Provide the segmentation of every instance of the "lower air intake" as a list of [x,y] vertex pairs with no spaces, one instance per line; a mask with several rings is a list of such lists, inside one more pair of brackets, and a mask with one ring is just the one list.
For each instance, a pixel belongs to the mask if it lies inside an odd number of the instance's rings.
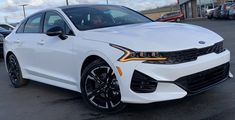
[[157,80],[154,79],[138,71],[134,71],[134,72],[131,83],[131,90],[138,93],[150,93],[155,91],[157,87],[158,83]]
[[206,89],[227,79],[229,78],[229,68],[230,64],[228,63],[221,65],[217,67],[204,71],[191,75],[183,77],[177,80],[176,79],[176,84],[178,85],[187,91],[191,94],[197,93]]

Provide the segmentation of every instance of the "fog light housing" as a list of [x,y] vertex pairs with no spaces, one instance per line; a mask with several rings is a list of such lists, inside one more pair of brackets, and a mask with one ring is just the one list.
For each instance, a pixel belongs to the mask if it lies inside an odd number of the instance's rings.
[[140,72],[135,70],[133,74],[133,75],[131,83],[131,90],[137,93],[151,93],[155,91],[157,87],[158,83],[157,80],[154,79]]

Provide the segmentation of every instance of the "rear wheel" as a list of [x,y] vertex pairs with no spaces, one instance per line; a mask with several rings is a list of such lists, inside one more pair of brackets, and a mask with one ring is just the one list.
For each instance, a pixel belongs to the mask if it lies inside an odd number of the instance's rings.
[[81,84],[82,95],[87,104],[100,111],[111,113],[120,111],[125,108],[125,104],[121,102],[121,95],[119,86],[115,75],[112,69],[107,63],[102,60],[96,60],[86,67],[82,75]]
[[20,66],[16,57],[14,57],[16,56],[12,54],[8,56],[7,61],[7,65],[9,77],[12,84],[15,88],[18,88],[27,84],[28,82],[28,80],[23,79]]

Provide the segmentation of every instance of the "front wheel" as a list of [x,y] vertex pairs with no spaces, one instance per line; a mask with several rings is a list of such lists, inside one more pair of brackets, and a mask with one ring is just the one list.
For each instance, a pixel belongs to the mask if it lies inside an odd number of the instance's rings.
[[120,111],[125,108],[125,104],[121,102],[121,95],[119,85],[115,75],[112,69],[107,63],[102,60],[96,60],[86,67],[82,75],[81,83],[81,87],[82,95],[86,103],[96,109],[102,112],[106,112],[111,113]]

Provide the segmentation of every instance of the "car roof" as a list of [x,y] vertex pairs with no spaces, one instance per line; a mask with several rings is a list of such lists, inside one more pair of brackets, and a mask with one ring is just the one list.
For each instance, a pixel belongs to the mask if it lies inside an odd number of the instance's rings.
[[121,6],[119,5],[114,5],[100,4],[78,4],[80,5],[76,5],[62,6],[56,8],[65,9],[75,8],[84,7],[89,7],[102,6]]
[[182,11],[170,11],[172,12],[167,12],[162,14],[162,15],[173,14],[180,13]]
[[78,4],[80,5],[75,5],[63,6],[50,8],[39,11],[33,14],[32,14],[23,20],[27,19],[32,16],[36,14],[46,12],[52,10],[56,10],[60,9],[63,10],[72,8],[87,7],[103,6],[121,6],[119,5],[114,5],[100,4]]

